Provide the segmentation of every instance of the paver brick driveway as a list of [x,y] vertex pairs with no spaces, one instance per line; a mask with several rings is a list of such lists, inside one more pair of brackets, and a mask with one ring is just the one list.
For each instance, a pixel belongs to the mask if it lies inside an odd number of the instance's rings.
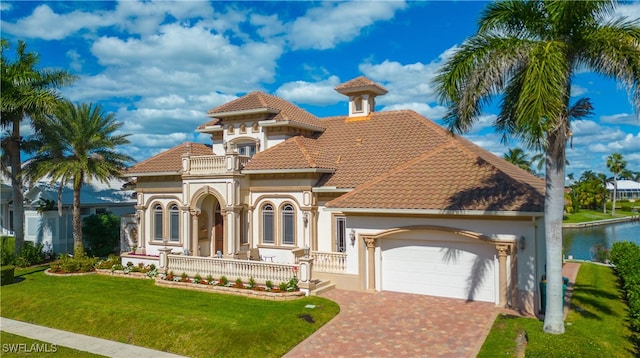
[[499,310],[493,303],[477,302],[393,292],[359,292],[334,289],[321,295],[338,303],[341,308],[340,313],[331,321],[289,352],[285,357],[475,357],[486,337]]

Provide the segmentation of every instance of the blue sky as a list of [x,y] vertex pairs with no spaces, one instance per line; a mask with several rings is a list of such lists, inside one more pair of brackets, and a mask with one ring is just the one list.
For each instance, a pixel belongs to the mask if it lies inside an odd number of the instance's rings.
[[[441,65],[465,39],[475,32],[478,18],[486,3],[477,1],[402,2],[398,1],[352,2],[275,2],[133,1],[108,2],[96,1],[1,1],[1,36],[12,41],[25,40],[30,50],[40,54],[42,67],[61,68],[79,76],[78,81],[62,90],[63,95],[75,102],[100,103],[123,123],[122,132],[131,134],[132,145],[123,149],[139,161],[185,141],[209,142],[209,137],[195,133],[195,127],[207,121],[206,111],[248,92],[260,90],[282,97],[319,116],[347,114],[346,99],[332,88],[362,74],[386,87],[390,93],[378,98],[378,110],[410,108],[438,122],[446,110],[438,104],[430,82]],[[630,170],[640,171],[640,122],[626,92],[614,83],[590,73],[578,73],[574,79],[573,98],[590,97],[595,107],[595,116],[573,123],[573,148],[568,150],[568,172],[579,176],[585,169],[608,173],[605,164],[607,156],[614,152],[622,152]],[[497,110],[488,108],[473,130],[464,136],[500,157],[509,148],[523,146],[514,141],[503,145],[491,126]],[[640,18],[640,2],[619,6],[617,15],[633,19]]]

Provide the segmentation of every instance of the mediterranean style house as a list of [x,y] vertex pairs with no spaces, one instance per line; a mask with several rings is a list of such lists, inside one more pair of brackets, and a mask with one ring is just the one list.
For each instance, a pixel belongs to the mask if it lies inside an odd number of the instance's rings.
[[321,119],[287,101],[262,92],[253,92],[208,111],[209,120],[195,130],[211,135],[210,144],[184,143],[130,167],[125,176],[134,180],[137,196],[135,237],[138,255],[160,255],[163,248],[185,257],[230,262],[234,260],[258,260],[266,264],[297,264],[303,256],[313,258],[313,278],[344,289],[377,291],[386,290],[490,302],[534,314],[539,306],[537,283],[544,272],[544,182],[462,138],[454,135],[412,110],[376,111],[375,97],[387,94],[387,89],[362,76],[335,87],[348,101],[348,113]]

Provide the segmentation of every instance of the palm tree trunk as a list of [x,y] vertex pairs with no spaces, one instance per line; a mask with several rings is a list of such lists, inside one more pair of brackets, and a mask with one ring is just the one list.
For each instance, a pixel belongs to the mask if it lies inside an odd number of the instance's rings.
[[83,257],[85,253],[84,248],[82,234],[81,210],[80,205],[80,193],[83,180],[82,175],[80,178],[76,177],[73,184],[74,193],[73,204],[73,220],[72,218],[73,226],[74,252],[74,257],[78,258]]
[[612,206],[611,215],[614,216],[615,216],[616,199],[617,195],[617,182],[616,173],[614,173],[614,182]]
[[20,133],[20,122],[19,119],[13,122],[12,134],[7,143],[7,153],[10,159],[11,171],[11,178],[13,207],[13,211],[15,242],[15,254],[18,255],[24,243],[24,196],[22,180],[20,176],[21,170],[21,163],[20,142],[21,138]]
[[548,136],[548,148],[546,154],[546,161],[545,178],[546,182],[545,207],[546,263],[546,301],[544,325],[544,332],[558,334],[564,333],[563,313],[562,262],[562,221],[564,209],[564,187],[565,165],[565,154],[566,140],[560,130]]

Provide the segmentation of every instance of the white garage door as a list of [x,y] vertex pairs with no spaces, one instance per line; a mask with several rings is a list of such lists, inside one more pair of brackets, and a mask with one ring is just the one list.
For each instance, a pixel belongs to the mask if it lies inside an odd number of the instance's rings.
[[382,256],[381,261],[381,285],[383,290],[412,293],[472,300],[477,301],[495,302],[496,292],[495,265],[494,258],[496,250],[494,245],[482,242],[448,241],[431,241],[408,239],[398,239],[386,238],[381,241]]

